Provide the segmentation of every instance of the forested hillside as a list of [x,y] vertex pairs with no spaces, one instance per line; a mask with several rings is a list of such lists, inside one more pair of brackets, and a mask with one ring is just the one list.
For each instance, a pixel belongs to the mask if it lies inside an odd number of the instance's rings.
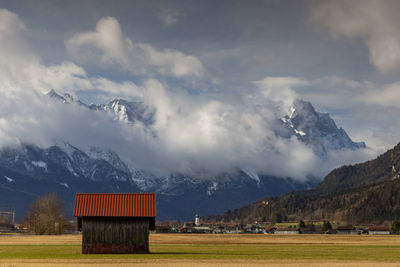
[[268,197],[242,208],[227,212],[222,215],[208,218],[209,220],[226,221],[265,221],[306,220],[328,220],[354,224],[359,223],[381,223],[386,220],[391,220],[400,218],[400,144],[373,160],[351,166],[344,166],[334,170],[318,185],[313,190],[293,192],[279,197]]

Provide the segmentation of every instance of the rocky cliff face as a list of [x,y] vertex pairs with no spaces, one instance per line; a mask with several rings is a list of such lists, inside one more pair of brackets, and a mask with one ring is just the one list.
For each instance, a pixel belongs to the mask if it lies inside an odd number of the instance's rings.
[[291,130],[291,135],[295,135],[300,140],[310,147],[322,158],[326,158],[328,152],[334,150],[349,149],[353,150],[356,149],[365,148],[366,146],[364,142],[353,142],[343,128],[338,128],[333,120],[328,113],[323,113],[317,112],[311,104],[311,103],[300,100],[298,100],[293,103],[290,113],[280,120]]

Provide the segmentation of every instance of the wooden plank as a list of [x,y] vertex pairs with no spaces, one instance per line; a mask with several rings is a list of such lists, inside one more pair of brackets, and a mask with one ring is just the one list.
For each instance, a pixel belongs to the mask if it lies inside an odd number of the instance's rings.
[[131,250],[133,254],[136,248],[140,253],[144,253],[148,252],[149,234],[149,226],[150,220],[147,218],[134,218],[98,217],[88,217],[82,219],[82,231],[83,251],[85,247],[86,253],[93,253],[89,251],[103,251],[100,253],[112,253],[112,251],[118,253],[119,249],[123,253],[127,253]]

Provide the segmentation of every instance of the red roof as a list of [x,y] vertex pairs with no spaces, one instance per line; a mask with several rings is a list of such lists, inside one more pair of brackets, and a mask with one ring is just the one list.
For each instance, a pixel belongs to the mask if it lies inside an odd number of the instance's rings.
[[123,194],[115,193],[116,194],[108,193],[77,193],[75,198],[74,213],[75,217],[95,216],[104,217],[156,217],[156,200],[155,193],[121,193]]

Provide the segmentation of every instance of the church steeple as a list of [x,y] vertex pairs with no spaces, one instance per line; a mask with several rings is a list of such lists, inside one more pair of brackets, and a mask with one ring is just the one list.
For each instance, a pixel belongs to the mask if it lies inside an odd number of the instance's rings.
[[195,219],[195,224],[194,222],[195,226],[200,226],[200,219],[198,214],[196,212]]

